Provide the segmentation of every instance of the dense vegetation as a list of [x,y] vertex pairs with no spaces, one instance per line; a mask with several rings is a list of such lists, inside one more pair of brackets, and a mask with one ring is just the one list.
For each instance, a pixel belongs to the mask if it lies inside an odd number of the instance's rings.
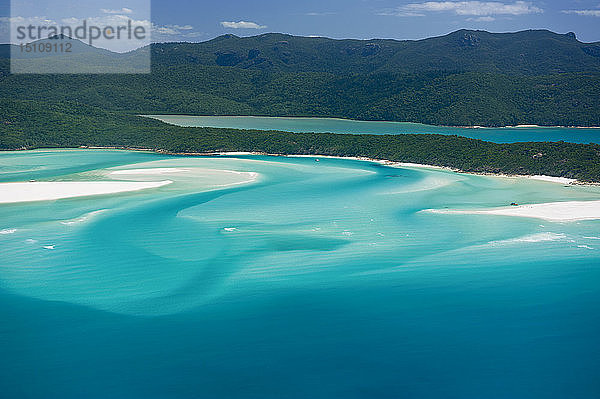
[[[8,75],[8,60],[0,58],[0,98],[43,101],[56,103],[69,101],[115,111],[157,114],[241,115],[341,117],[366,120],[390,120],[461,126],[475,125],[496,126],[523,124],[600,126],[600,44],[578,42],[573,34],[561,35],[546,31],[529,31],[507,34],[463,30],[441,37],[417,41],[371,40],[367,41],[296,37],[278,34],[269,34],[247,38],[226,35],[204,43],[172,43],[152,45],[153,71],[148,75]],[[141,50],[123,55],[99,53],[93,62],[106,62],[107,68],[116,62],[136,64],[134,60],[142,55]]]
[[159,121],[87,106],[75,106],[69,103],[41,105],[37,102],[0,100],[0,149],[96,146],[113,146],[127,148],[144,148],[175,153],[192,153],[234,151],[243,151],[286,154],[316,154],[342,156],[358,156],[454,167],[465,171],[516,174],[542,174],[575,178],[585,181],[600,182],[600,145],[589,145],[565,143],[532,143],[498,144],[454,136],[432,135],[403,135],[387,136],[292,133],[272,131],[245,131],[226,129],[200,128],[185,128],[164,124]]

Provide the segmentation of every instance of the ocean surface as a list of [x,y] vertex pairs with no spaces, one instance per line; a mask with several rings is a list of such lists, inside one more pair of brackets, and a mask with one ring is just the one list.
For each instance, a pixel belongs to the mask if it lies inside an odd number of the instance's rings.
[[600,187],[571,187],[540,181],[459,174],[437,169],[398,168],[354,160],[256,156],[186,157],[111,150],[41,150],[0,153],[0,182],[25,181],[172,180],[171,185],[131,193],[0,205],[0,398],[80,399],[239,398],[279,398],[594,399],[600,396],[600,221],[553,223],[538,219],[484,215],[432,214],[425,209],[465,209],[557,201],[599,199]]
[[254,116],[193,116],[171,115],[152,115],[151,117],[175,125],[189,127],[207,127],[241,129],[275,130],[300,133],[305,132],[351,134],[372,134],[376,135],[393,134],[432,134],[455,135],[499,143],[545,141],[561,141],[577,143],[600,143],[600,128],[530,127],[482,128],[466,128],[435,126],[415,123],[397,122],[363,121],[329,118],[258,117]]

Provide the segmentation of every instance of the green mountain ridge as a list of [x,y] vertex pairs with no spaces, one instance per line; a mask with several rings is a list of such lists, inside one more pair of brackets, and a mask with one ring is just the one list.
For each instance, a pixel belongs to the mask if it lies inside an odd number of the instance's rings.
[[573,33],[559,34],[544,30],[532,30],[513,33],[491,33],[484,31],[460,30],[443,36],[420,40],[407,41],[377,39],[369,40],[340,40],[324,38],[302,37],[271,33],[249,37],[225,35],[203,43],[164,43],[151,45],[154,61],[162,65],[172,65],[192,63],[210,66],[234,66],[239,68],[294,72],[325,72],[337,74],[443,72],[476,72],[522,74],[548,74],[555,73],[600,71],[600,43],[580,43]]

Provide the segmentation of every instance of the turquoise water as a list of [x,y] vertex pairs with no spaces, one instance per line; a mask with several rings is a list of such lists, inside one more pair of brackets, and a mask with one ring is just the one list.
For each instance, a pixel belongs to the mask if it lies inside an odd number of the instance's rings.
[[502,128],[466,128],[435,126],[414,123],[369,121],[361,121],[327,118],[297,118],[275,117],[233,116],[193,116],[157,115],[152,117],[171,124],[189,127],[207,127],[241,129],[274,130],[293,132],[299,133],[303,132],[353,134],[373,134],[377,135],[390,134],[432,134],[455,135],[501,143],[541,141],[563,141],[577,143],[600,143],[600,128],[524,127]]
[[[426,213],[422,209],[469,208],[554,201],[599,199],[600,187],[571,187],[538,181],[465,175],[434,169],[399,168],[351,160],[255,156],[241,157],[180,157],[110,150],[37,151],[0,153],[0,181],[173,180],[169,186],[137,192],[49,201],[0,205],[0,398],[578,398],[600,398],[600,221],[556,223],[530,218]],[[113,170],[176,168],[179,173],[114,175]]]

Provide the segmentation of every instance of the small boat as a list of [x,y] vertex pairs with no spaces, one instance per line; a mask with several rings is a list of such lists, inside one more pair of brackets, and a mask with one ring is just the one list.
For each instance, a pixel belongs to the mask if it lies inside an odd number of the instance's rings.
[[514,202],[509,205],[513,206],[519,206],[519,204]]

